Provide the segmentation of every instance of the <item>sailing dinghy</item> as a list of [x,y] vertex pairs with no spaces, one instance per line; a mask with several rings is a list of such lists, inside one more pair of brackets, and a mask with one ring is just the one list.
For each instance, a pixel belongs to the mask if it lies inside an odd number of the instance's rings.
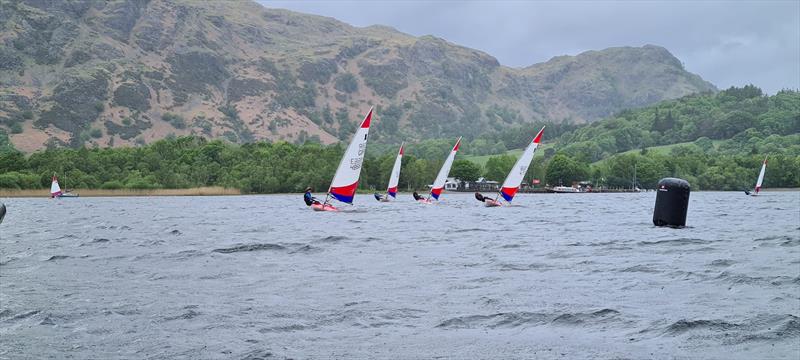
[[459,137],[453,148],[443,164],[433,184],[430,192],[430,196],[426,199],[422,199],[418,200],[419,202],[428,203],[432,202],[431,198],[438,200],[445,186],[446,180],[449,174],[451,168],[454,161],[455,156],[458,150],[460,145],[461,137]]
[[329,188],[325,202],[312,204],[311,208],[316,211],[339,211],[336,207],[330,203],[331,199],[335,199],[344,203],[352,204],[358,185],[361,170],[366,148],[368,135],[373,109],[371,108],[353,137],[342,158]]
[[78,194],[72,193],[68,190],[62,191],[59,185],[58,180],[56,175],[54,174],[52,178],[50,194],[51,194],[51,198],[67,198],[78,197]]
[[763,180],[765,175],[765,171],[767,163],[767,157],[765,157],[764,161],[763,161],[754,191],[752,192],[745,190],[745,194],[752,196],[757,196],[759,193],[762,186]]
[[513,199],[518,190],[529,167],[543,135],[544,126],[534,138],[532,142],[528,145],[521,156],[514,165],[504,181],[498,194],[495,199],[486,198],[484,202],[486,207],[494,207],[501,206],[500,197],[502,197],[506,202],[510,203]]
[[394,199],[396,197],[401,167],[403,154],[404,143],[401,145],[397,156],[391,172],[386,195],[375,194],[376,199],[381,202],[390,202],[389,196]]

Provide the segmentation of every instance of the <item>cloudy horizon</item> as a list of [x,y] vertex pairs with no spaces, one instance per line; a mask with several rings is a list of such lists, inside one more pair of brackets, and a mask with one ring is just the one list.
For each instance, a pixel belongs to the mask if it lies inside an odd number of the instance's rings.
[[649,44],[665,47],[683,63],[685,68],[722,89],[751,83],[772,94],[782,89],[800,89],[800,1],[719,1],[685,2],[642,1],[638,2],[538,1],[534,2],[516,1],[485,2],[481,1],[383,1],[379,2],[343,1],[287,1],[257,0],[267,8],[278,8],[331,17],[355,26],[386,25],[415,36],[432,35],[460,45],[486,52],[505,66],[520,68],[543,62],[560,55],[576,55],[582,52],[620,46],[641,46]]

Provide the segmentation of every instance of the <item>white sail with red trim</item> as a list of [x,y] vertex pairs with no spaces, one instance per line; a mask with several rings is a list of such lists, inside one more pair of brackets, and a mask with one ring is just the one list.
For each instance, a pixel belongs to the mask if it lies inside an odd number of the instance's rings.
[[528,169],[543,135],[544,127],[543,127],[534,138],[532,142],[528,145],[521,156],[512,168],[502,185],[500,191],[500,195],[508,202],[512,201],[519,188]]
[[328,194],[338,200],[347,203],[352,204],[355,193],[358,186],[359,179],[367,143],[368,135],[373,109],[371,108],[359,127],[346,150],[342,158],[329,188]]
[[430,194],[432,197],[438,200],[445,186],[446,180],[449,174],[451,168],[454,161],[455,156],[458,150],[460,145],[461,137],[459,138],[442,166],[432,186]]
[[394,198],[396,197],[402,161],[403,153],[404,143],[401,145],[397,156],[391,172],[387,190],[387,194]]
[[765,175],[765,171],[767,163],[767,158],[766,156],[762,164],[755,188],[755,194],[758,194],[762,186],[764,177]]
[[62,193],[62,192],[58,182],[57,177],[53,174],[52,180],[50,194],[51,192],[51,197],[57,197],[63,194]]

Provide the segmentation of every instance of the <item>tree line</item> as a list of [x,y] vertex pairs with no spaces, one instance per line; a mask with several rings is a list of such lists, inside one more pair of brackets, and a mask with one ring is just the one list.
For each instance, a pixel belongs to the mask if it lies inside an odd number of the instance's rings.
[[[597,186],[654,188],[660,178],[670,176],[686,178],[694,188],[713,190],[736,190],[752,186],[764,155],[771,155],[765,187],[800,187],[800,92],[783,91],[768,97],[754,86],[740,88],[731,88],[716,94],[697,94],[636,110],[628,110],[589,125],[548,124],[544,142],[556,145],[539,151],[526,176],[526,182],[535,178],[551,185],[569,185],[576,181],[590,180]],[[47,188],[52,174],[59,174],[64,186],[72,188],[141,189],[216,186],[235,188],[247,193],[299,192],[309,185],[322,192],[327,188],[343,152],[343,143],[325,146],[313,141],[301,144],[257,142],[242,145],[194,136],[172,137],[139,147],[121,148],[50,148],[26,156],[13,148],[5,133],[0,130],[0,188],[23,189]],[[459,156],[495,154],[483,165],[458,158],[450,174],[466,182],[481,177],[501,182],[516,160],[514,156],[503,154],[506,150],[525,147],[541,124],[533,124],[522,128],[512,128],[463,141]],[[422,189],[432,181],[455,139],[430,139],[407,145],[399,182],[402,189]],[[371,143],[364,162],[360,186],[362,190],[384,190],[399,144]],[[679,143],[666,149],[657,146]]]

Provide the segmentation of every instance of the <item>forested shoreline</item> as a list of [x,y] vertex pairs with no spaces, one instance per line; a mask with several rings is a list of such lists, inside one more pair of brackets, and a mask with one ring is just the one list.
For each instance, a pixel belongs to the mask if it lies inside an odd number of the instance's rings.
[[[575,181],[591,180],[596,186],[653,188],[660,178],[673,176],[687,179],[696,190],[737,190],[752,187],[764,157],[770,155],[765,187],[800,187],[800,95],[795,91],[784,91],[765,97],[757,87],[729,88],[717,94],[698,94],[636,110],[628,110],[590,125],[548,125],[543,143],[548,145],[538,153],[525,179],[537,178],[550,185],[568,185]],[[343,152],[343,144],[325,146],[312,142],[302,144],[260,142],[239,144],[193,136],[172,137],[139,147],[111,148],[50,148],[26,156],[12,147],[0,132],[0,189],[35,189],[48,187],[52,174],[58,174],[65,186],[72,188],[107,189],[178,189],[213,186],[239,189],[245,193],[297,193],[309,185],[321,191],[327,188]],[[534,124],[528,129],[517,129],[465,140],[450,175],[463,180],[474,180],[481,176],[501,182],[516,159],[508,154],[493,155],[484,165],[461,159],[465,155],[495,154],[524,146],[543,124]],[[431,182],[455,139],[433,139],[407,145],[400,178],[400,189],[422,189]],[[368,145],[360,185],[361,190],[381,190],[385,188],[399,144],[373,143]]]

